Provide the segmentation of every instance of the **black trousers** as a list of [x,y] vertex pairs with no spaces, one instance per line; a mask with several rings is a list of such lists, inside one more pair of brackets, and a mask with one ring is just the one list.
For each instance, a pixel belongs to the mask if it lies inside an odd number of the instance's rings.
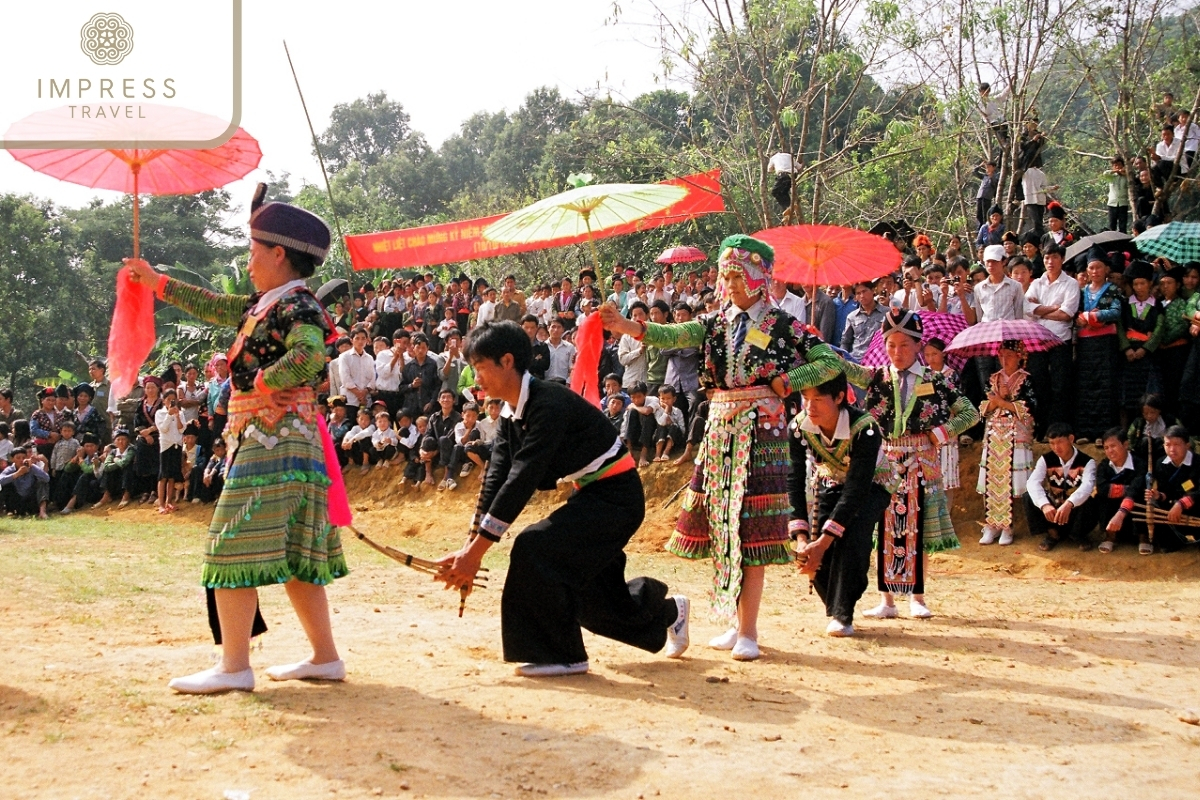
[[40,505],[48,500],[49,488],[49,483],[35,482],[33,489],[29,494],[24,496],[20,495],[13,483],[0,487],[0,497],[3,501],[3,506],[6,511],[17,516],[37,515],[40,510]]
[[1071,539],[1081,542],[1089,541],[1090,523],[1093,528],[1096,524],[1095,513],[1091,507],[1096,504],[1090,498],[1077,508],[1073,508],[1067,524],[1063,526],[1056,526],[1049,523],[1040,508],[1036,507],[1027,492],[1022,499],[1029,530],[1033,536],[1044,536],[1053,531],[1057,533],[1059,540]]
[[673,449],[679,449],[684,445],[685,439],[684,431],[677,425],[672,424],[667,426],[658,426],[656,430],[654,438],[655,442],[665,441],[669,440]]
[[[1097,495],[1084,504],[1080,527],[1085,536],[1090,535],[1092,531],[1098,529],[1101,540],[1107,539],[1111,534],[1106,530],[1109,522],[1119,509],[1123,498],[1110,498]],[[1114,541],[1137,541],[1137,534],[1134,522],[1130,515],[1126,515],[1122,527],[1114,537]],[[1079,512],[1073,511],[1073,516]]]
[[1035,420],[1036,435],[1040,438],[1051,424],[1060,422],[1070,424],[1073,419],[1072,387],[1073,347],[1069,342],[1046,351],[1031,353],[1029,357],[1029,369],[1033,383],[1033,388],[1039,405]]
[[656,418],[653,414],[645,415],[638,412],[632,405],[627,411],[627,446],[636,453],[639,448],[647,448],[654,450],[654,435],[657,428]]
[[[206,600],[208,621],[215,645],[222,646],[222,639],[214,589],[206,588]],[[256,600],[255,616],[252,625],[251,637],[257,637],[267,632],[268,628],[262,615],[259,605]]]
[[101,481],[104,491],[108,493],[113,500],[120,500],[127,489],[126,473],[132,471],[127,468],[116,468],[101,474]]
[[792,175],[788,173],[779,173],[776,177],[771,193],[781,210],[785,210],[789,208],[791,204]]
[[394,445],[387,445],[382,451],[372,445],[367,450],[368,460],[371,465],[375,465],[383,461],[389,461],[396,456],[397,450]]
[[1114,231],[1127,232],[1129,210],[1129,206],[1107,206],[1108,218],[1108,231]]
[[995,203],[995,198],[980,198],[976,197],[976,208],[977,228],[982,226],[988,222],[988,212]]
[[[873,535],[876,525],[881,522],[892,495],[878,485],[873,485],[865,501],[841,536],[835,539],[823,556],[821,565],[813,579],[813,585],[825,605],[827,615],[846,625],[852,624],[854,608],[868,587],[871,554],[874,548]],[[822,519],[818,523],[823,525],[826,520]]]
[[1033,231],[1039,238],[1044,234],[1043,220],[1045,209],[1045,205],[1026,204],[1024,208],[1025,214],[1025,218],[1023,227],[1025,231]]
[[80,474],[73,488],[71,495],[76,498],[77,507],[82,507],[99,501],[103,493],[102,481],[89,469]]
[[677,605],[667,597],[667,585],[652,578],[637,578],[626,583],[624,547],[645,518],[645,500],[641,482],[636,471],[631,470],[587,485],[546,518],[524,529],[514,540],[502,598],[502,636],[505,661],[547,664],[577,663],[588,660],[581,629],[655,653],[665,645],[667,629],[677,618]]

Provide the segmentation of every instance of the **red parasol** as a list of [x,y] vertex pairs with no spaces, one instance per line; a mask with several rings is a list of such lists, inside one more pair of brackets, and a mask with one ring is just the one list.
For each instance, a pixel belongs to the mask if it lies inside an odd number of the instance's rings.
[[769,244],[775,249],[774,277],[782,282],[804,285],[842,285],[875,279],[893,271],[900,265],[901,257],[894,245],[882,238],[859,230],[837,226],[821,225],[796,225],[765,229],[753,235]]
[[[258,166],[262,154],[257,141],[239,127],[226,143],[211,149],[88,149],[67,150],[43,149],[8,150],[16,160],[37,171],[61,180],[89,187],[119,191],[133,194],[133,258],[139,258],[139,194],[144,193],[155,195],[191,194],[215,189],[244,177]],[[26,129],[42,130],[57,123],[52,115],[42,114],[17,123],[7,132],[6,139],[20,138]],[[208,116],[176,109],[175,127],[186,129],[211,124]],[[124,132],[114,131],[113,138],[119,138]]]
[[663,264],[689,263],[707,260],[707,256],[704,251],[692,246],[677,246],[666,249],[656,260],[656,263]]
[[1018,340],[1022,342],[1028,352],[1040,352],[1065,343],[1041,324],[1030,320],[994,320],[972,326],[957,335],[946,351],[948,356],[953,352],[963,356],[996,355],[1003,341]]
[[[966,319],[963,315],[942,312],[919,311],[919,316],[922,322],[923,330],[921,341],[922,348],[933,338],[938,338],[947,345],[955,339],[956,335],[968,327]],[[864,366],[884,366],[890,363],[887,357],[885,345],[880,331],[876,331],[861,361]],[[954,352],[946,352],[946,361],[956,370],[961,372],[967,361],[966,355]],[[923,355],[919,355],[920,360],[924,363]]]

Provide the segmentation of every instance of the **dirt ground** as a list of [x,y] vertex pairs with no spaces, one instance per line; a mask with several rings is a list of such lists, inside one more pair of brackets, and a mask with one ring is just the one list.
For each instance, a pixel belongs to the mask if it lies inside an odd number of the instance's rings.
[[[331,589],[335,631],[350,674],[345,685],[271,684],[261,669],[307,656],[303,634],[279,587],[260,593],[270,630],[253,658],[260,682],[256,693],[200,698],[175,695],[165,686],[170,677],[208,667],[214,654],[196,581],[207,510],[190,506],[168,520],[144,509],[80,514],[43,523],[0,519],[0,550],[7,573],[0,611],[10,656],[0,682],[0,740],[5,798],[105,798],[528,797],[1018,797],[1196,797],[1200,778],[1200,728],[1181,719],[1200,708],[1200,651],[1195,610],[1200,604],[1200,553],[1140,556],[1129,545],[1108,556],[1060,547],[1047,558],[1024,534],[1011,548],[978,547],[979,500],[964,489],[954,503],[963,549],[933,558],[928,601],[938,616],[931,620],[858,621],[854,640],[827,640],[823,608],[794,569],[770,571],[761,624],[762,661],[743,665],[703,645],[724,628],[705,617],[709,567],[661,553],[676,510],[662,507],[687,478],[683,468],[653,467],[645,473],[652,511],[631,550],[630,574],[652,574],[694,598],[693,647],[679,663],[588,636],[592,674],[562,679],[519,680],[500,659],[499,597],[506,547],[488,557],[496,588],[475,593],[458,620],[457,598],[352,540],[345,542],[353,573]],[[421,555],[438,555],[461,542],[473,505],[474,477],[451,496],[394,491],[395,472],[349,477],[359,525],[376,538]],[[528,522],[560,500],[547,493],[521,519]]]

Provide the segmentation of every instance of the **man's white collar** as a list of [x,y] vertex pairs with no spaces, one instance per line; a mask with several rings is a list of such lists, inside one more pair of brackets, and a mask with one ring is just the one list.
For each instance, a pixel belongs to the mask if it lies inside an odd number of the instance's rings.
[[[850,438],[850,427],[848,410],[844,408],[839,413],[838,420],[836,424],[834,433],[833,440],[844,440]],[[828,437],[825,437],[820,427],[812,421],[811,417],[806,414],[800,426],[803,431],[820,435],[828,441]]]
[[506,401],[502,410],[502,415],[515,419],[522,419],[526,404],[528,400],[530,383],[532,379],[532,375],[527,370],[522,377],[522,382],[517,404],[514,410]]
[[[1191,466],[1193,461],[1193,451],[1187,450],[1181,466]],[[1171,465],[1172,462],[1169,456],[1163,458],[1161,463],[1165,465]]]
[[763,317],[769,308],[763,301],[760,293],[759,299],[753,305],[746,309],[742,309],[732,302],[725,308],[724,313],[727,321],[731,324],[735,323],[739,315],[744,312],[747,313],[751,322],[757,324]]

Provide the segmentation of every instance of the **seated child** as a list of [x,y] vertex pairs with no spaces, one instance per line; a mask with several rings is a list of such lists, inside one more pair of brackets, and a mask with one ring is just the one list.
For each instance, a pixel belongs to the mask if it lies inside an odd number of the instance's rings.
[[[1097,465],[1096,478],[1096,488],[1092,501],[1088,504],[1089,512],[1085,525],[1089,533],[1098,524],[1105,526],[1117,514],[1125,497],[1129,485],[1146,474],[1146,462],[1129,449],[1126,432],[1119,425],[1105,432],[1101,440],[1106,457]],[[1126,517],[1118,529],[1110,531],[1105,528],[1104,539],[1098,548],[1101,553],[1111,553],[1119,538],[1136,539],[1135,527],[1132,519]]]
[[369,468],[369,460],[371,448],[371,438],[375,432],[375,427],[372,423],[370,411],[365,408],[359,408],[356,416],[357,424],[346,433],[342,441],[342,449],[348,452],[350,462],[361,467],[360,472],[365,474]]
[[659,390],[660,409],[655,413],[656,425],[654,437],[656,452],[654,462],[664,462],[670,460],[672,450],[683,445],[685,437],[684,430],[685,424],[682,410],[675,407],[676,397],[675,389],[669,385],[662,385]]
[[[433,469],[422,459],[422,455],[425,450],[428,439],[429,423],[427,416],[422,415],[417,418],[414,426],[415,430],[415,440],[411,446],[419,446],[419,450],[414,452],[414,456],[407,463],[399,483],[402,487],[407,482],[413,482],[420,490]],[[433,451],[436,452],[436,440],[431,446]]]
[[1163,439],[1167,429],[1178,422],[1164,414],[1165,403],[1161,395],[1152,393],[1144,396],[1141,401],[1141,415],[1130,423],[1128,430],[1128,440],[1130,449],[1144,459],[1148,456],[1157,461],[1162,459],[1165,454]]
[[369,452],[369,463],[376,465],[377,470],[396,463],[399,441],[396,431],[391,428],[391,419],[387,411],[379,411],[375,417],[376,430],[371,437],[371,448]]
[[1147,480],[1145,473],[1128,485],[1120,509],[1108,524],[1108,532],[1119,531],[1125,521],[1133,512],[1137,503],[1152,506],[1161,515],[1165,515],[1165,522],[1156,520],[1153,541],[1145,522],[1140,522],[1135,526],[1139,534],[1139,554],[1152,555],[1156,546],[1165,553],[1174,550],[1185,544],[1196,542],[1200,529],[1179,524],[1185,515],[1192,517],[1200,515],[1196,504],[1200,497],[1200,461],[1190,448],[1190,435],[1184,427],[1176,425],[1167,429],[1164,434],[1164,457],[1155,460],[1152,466],[1153,480]]
[[622,435],[631,454],[640,468],[650,464],[649,453],[654,447],[654,435],[657,424],[655,416],[660,404],[658,398],[649,395],[645,382],[637,382],[630,389],[631,402],[626,412],[625,426]]
[[203,503],[215,502],[219,497],[223,489],[227,466],[226,461],[227,450],[225,440],[218,438],[213,441],[212,447],[213,453],[203,470],[198,496]]

